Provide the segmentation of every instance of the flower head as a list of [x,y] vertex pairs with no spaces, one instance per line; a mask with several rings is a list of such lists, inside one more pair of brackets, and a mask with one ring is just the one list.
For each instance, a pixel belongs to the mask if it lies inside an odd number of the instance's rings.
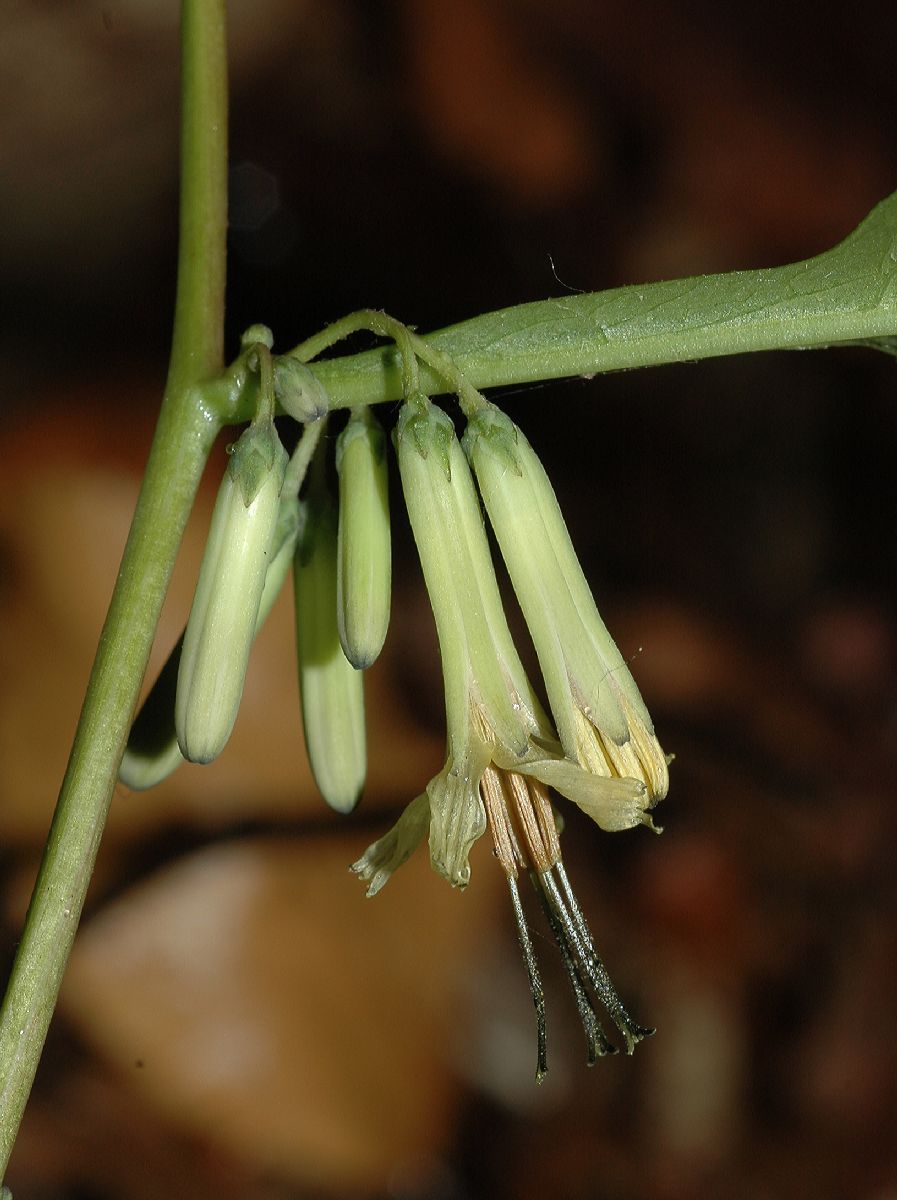
[[519,428],[493,405],[485,406],[471,417],[463,442],[537,652],[554,719],[565,753],[589,771],[608,776],[640,778],[647,787],[652,805],[665,797],[668,786],[667,760],[656,738],[651,719],[627,665],[600,616],[574,550],[554,492],[540,462]]

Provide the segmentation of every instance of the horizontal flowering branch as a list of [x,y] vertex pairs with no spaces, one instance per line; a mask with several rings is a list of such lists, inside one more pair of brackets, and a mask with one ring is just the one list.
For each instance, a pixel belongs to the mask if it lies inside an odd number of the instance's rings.
[[[858,343],[897,353],[897,196],[896,192],[876,206],[855,231],[835,247],[811,259],[778,267],[651,283],[534,302],[485,314],[423,337],[421,342],[449,356],[470,385],[480,389],[764,350],[811,348]],[[352,407],[399,399],[402,395],[401,358],[393,343],[371,351],[315,362],[312,370],[329,395],[332,408]],[[420,385],[431,395],[453,390],[443,375],[423,360]]]
[[[307,426],[287,474],[292,496],[298,491],[328,408],[355,408],[409,396],[456,391],[469,418],[486,403],[474,390],[758,350],[862,344],[897,354],[897,194],[882,202],[844,243],[812,259],[788,266],[571,295],[486,314],[420,339],[383,314],[355,314],[291,354],[274,359],[265,387],[246,347],[227,371],[222,371],[226,204],[226,52],[224,0],[184,0],[181,235],[175,327],[165,402],[33,897],[0,1015],[0,1174],[2,1178],[35,1071],[80,915],[132,715],[180,537],[209,451],[221,424],[248,421],[257,414],[261,392],[269,387],[282,409]],[[648,1032],[631,1021],[610,986],[560,864],[545,784],[576,783],[574,801],[589,799],[573,775],[584,768],[536,745],[530,729],[517,753],[507,752],[493,728],[480,722],[468,739],[480,756],[485,795],[464,836],[480,824],[488,804],[511,890],[540,1027],[539,1074],[544,1073],[544,998],[516,890],[516,871],[533,868],[541,901],[560,947],[588,1038],[590,1060],[609,1049],[586,994],[587,986],[599,996],[630,1048]],[[422,805],[414,801],[404,821],[356,865],[375,891],[423,835]],[[647,802],[666,790],[665,764],[647,741],[653,735],[645,725],[627,762],[656,767],[633,793]],[[304,364],[353,328],[368,328],[395,342],[377,350]],[[257,568],[253,595],[269,583],[282,551],[299,530],[288,523],[271,544],[265,578]],[[563,712],[570,720],[608,718],[604,702],[587,704],[578,690]],[[490,692],[479,708],[491,718],[508,706]],[[366,662],[377,639],[371,635],[355,643],[355,659]],[[242,645],[248,645],[260,618],[251,612],[241,628]],[[610,767],[626,754],[608,729]],[[514,560],[522,592],[528,582],[525,566]],[[470,670],[461,681],[480,683],[483,673]],[[444,788],[439,776],[430,787],[439,802]],[[176,767],[180,750],[171,750],[164,765]],[[578,584],[568,568],[566,585],[578,595]],[[569,733],[567,743],[576,752],[582,743]],[[532,619],[547,620],[532,601]],[[435,841],[441,850],[438,802]],[[554,549],[563,570],[566,550]],[[515,840],[515,821],[527,837]],[[453,877],[464,879],[461,859]]]

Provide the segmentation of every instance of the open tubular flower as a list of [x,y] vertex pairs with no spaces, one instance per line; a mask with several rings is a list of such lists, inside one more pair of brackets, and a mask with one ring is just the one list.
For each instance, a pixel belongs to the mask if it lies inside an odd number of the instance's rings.
[[[546,786],[532,776],[487,765],[479,779],[478,791],[498,860],[506,875],[516,923],[518,938],[529,980],[537,1021],[537,1082],[541,1082],[548,1069],[544,990],[518,887],[519,873],[528,872],[561,956],[586,1037],[588,1065],[592,1065],[599,1056],[617,1052],[607,1037],[591,1001],[595,995],[623,1036],[627,1053],[632,1053],[636,1044],[654,1031],[635,1022],[621,1001],[594,946],[590,930],[570,884],[562,862],[556,822]],[[409,804],[391,831],[371,846],[351,869],[369,882],[368,896],[374,896],[410,855],[427,833],[431,811],[428,794],[423,794]]]
[[237,715],[266,578],[287,459],[271,418],[256,420],[236,442],[217,497],[193,603],[185,632],[177,681],[175,724],[180,752],[190,761],[208,763],[220,753],[229,737]]
[[542,466],[529,443],[513,422],[491,404],[471,416],[463,442],[536,649],[556,727],[566,754],[596,775],[637,778],[646,784],[652,805],[665,797],[668,786],[667,760],[654,733],[652,721],[627,665],[601,619],[574,550],[554,492]]
[[[599,777],[566,759],[526,677],[505,620],[473,481],[450,418],[420,395],[404,404],[395,433],[403,489],[437,628],[444,675],[448,748],[445,768],[428,784],[430,853],[433,867],[455,886],[465,887],[470,879],[469,851],[486,829],[486,812],[479,788],[483,774],[491,764],[543,782],[575,802],[608,831],[650,823],[648,790],[642,780]],[[382,884],[397,864],[381,853],[360,860],[356,873]],[[420,821],[413,828],[422,836]]]

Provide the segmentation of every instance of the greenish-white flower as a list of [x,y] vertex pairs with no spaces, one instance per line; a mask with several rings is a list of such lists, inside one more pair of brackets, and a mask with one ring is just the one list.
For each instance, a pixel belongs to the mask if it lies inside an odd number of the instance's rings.
[[575,552],[552,487],[541,464],[524,435],[508,417],[490,404],[471,417],[463,442],[536,649],[552,713],[565,753],[589,771],[603,776],[640,778],[646,785],[652,805],[665,797],[668,786],[667,760],[655,735],[652,721],[628,667],[599,614]]
[[380,886],[408,853],[411,838],[421,839],[428,825],[432,866],[455,886],[466,887],[470,876],[469,851],[486,829],[486,813],[480,793],[481,778],[490,764],[540,781],[575,802],[603,828],[613,831],[650,823],[648,790],[641,779],[599,777],[567,759],[527,679],[504,616],[474,484],[450,418],[420,396],[403,406],[395,434],[404,494],[437,627],[444,676],[448,747],[445,766],[426,788],[430,818],[424,822],[421,801],[415,802],[414,819],[406,816],[401,834],[377,844],[355,866],[356,873]]

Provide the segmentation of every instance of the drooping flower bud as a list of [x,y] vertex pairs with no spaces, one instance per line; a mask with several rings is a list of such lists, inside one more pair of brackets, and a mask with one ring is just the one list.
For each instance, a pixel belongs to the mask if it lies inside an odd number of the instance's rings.
[[355,411],[337,442],[336,461],[339,478],[337,610],[340,642],[347,659],[356,669],[366,669],[376,660],[384,643],[389,621],[391,589],[391,551],[385,434],[368,407]]
[[330,406],[326,391],[313,372],[307,365],[288,355],[275,358],[273,363],[274,379],[274,395],[285,413],[302,424],[317,420],[327,415]]
[[666,795],[668,784],[667,762],[654,733],[652,721],[627,665],[600,616],[574,550],[554,492],[540,462],[524,436],[509,418],[490,405],[471,417],[463,443],[533,640],[548,693],[550,707],[566,754],[592,773],[644,780],[653,805]]
[[131,790],[148,790],[164,780],[184,761],[178,745],[174,718],[177,683],[184,637],[182,633],[150,690],[133,723],[119,771],[119,780]]
[[297,658],[306,749],[317,786],[327,803],[340,813],[353,811],[360,797],[366,774],[366,744],[362,672],[355,670],[344,655],[340,642],[337,619],[337,516],[330,498],[317,489],[305,504],[306,512],[294,559]]
[[[131,790],[147,790],[162,782],[184,761],[178,744],[175,726],[176,689],[184,637],[182,633],[140,709],[131,729],[119,772],[119,780]],[[266,572],[264,587],[255,624],[255,636],[260,631],[281,589],[292,561],[299,530],[299,503],[296,497],[282,494]]]
[[190,761],[206,763],[218,756],[230,736],[240,703],[277,520],[287,458],[271,419],[256,421],[242,435],[233,449],[217,498],[183,646],[177,686],[175,725],[181,753]]

